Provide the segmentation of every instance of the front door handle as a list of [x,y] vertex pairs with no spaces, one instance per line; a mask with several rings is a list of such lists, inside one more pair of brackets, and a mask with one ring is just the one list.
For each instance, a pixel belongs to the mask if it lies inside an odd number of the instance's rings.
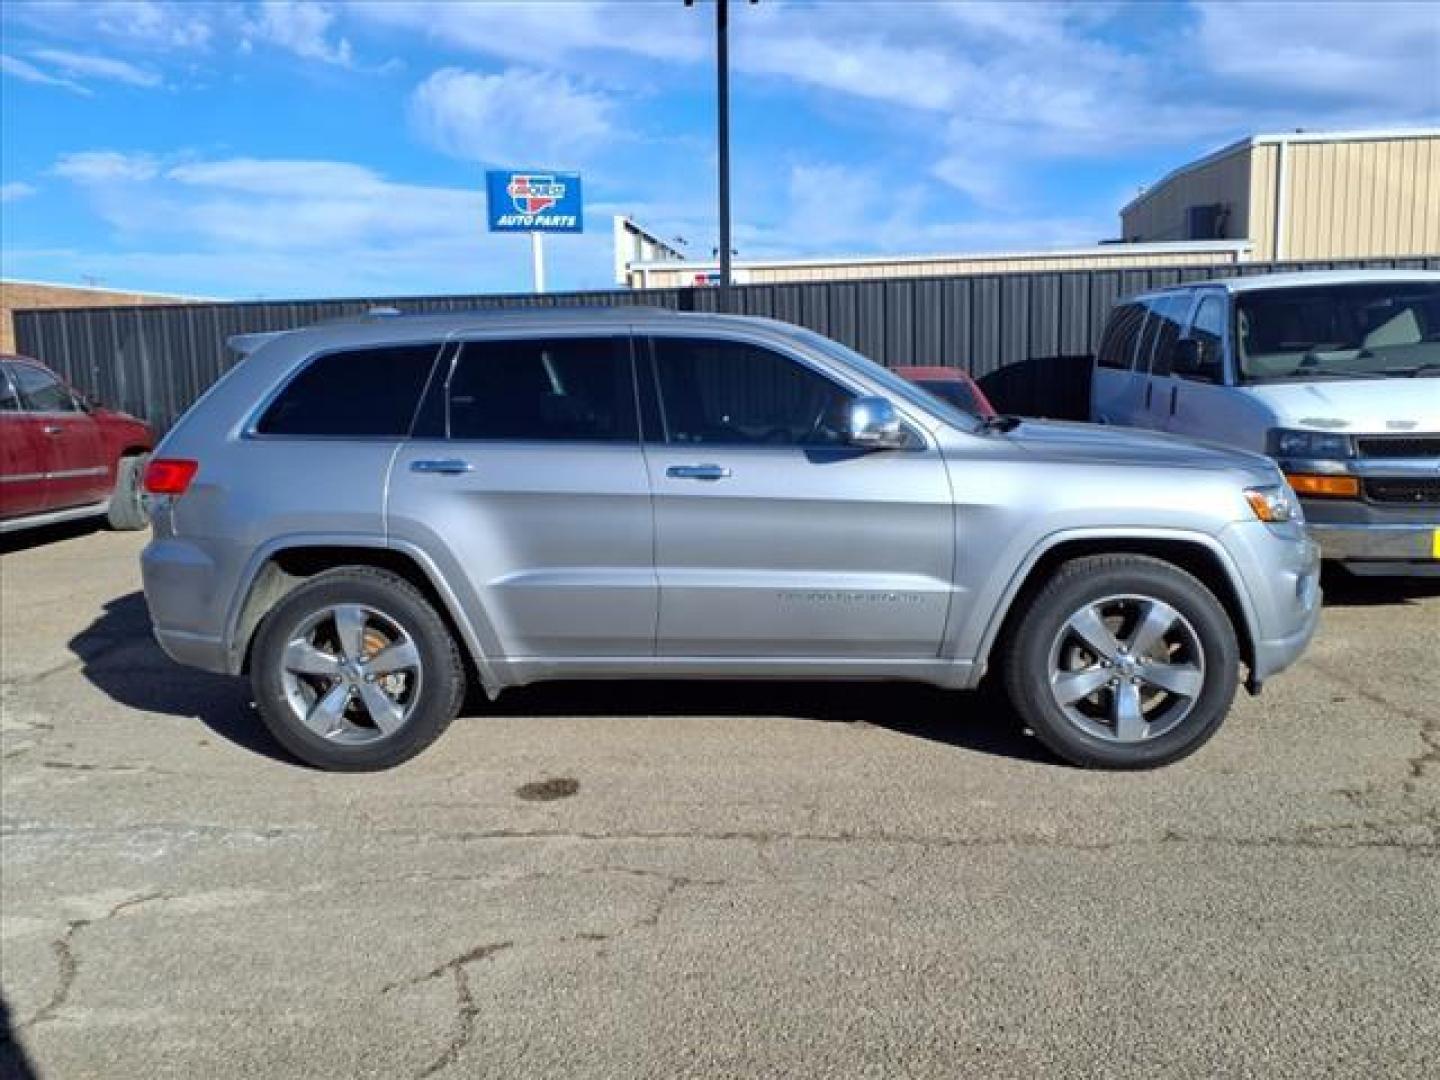
[[420,459],[412,462],[410,468],[412,472],[450,475],[467,473],[473,471],[473,466],[469,462],[459,459]]
[[731,469],[713,464],[701,464],[699,465],[676,465],[666,468],[666,477],[712,481],[731,477]]
[[45,434],[51,436],[60,436],[64,434],[64,429],[61,425],[47,424],[42,429]]
[[1178,395],[1178,386],[1172,386],[1171,391],[1169,412],[1171,416],[1175,415],[1177,407]]

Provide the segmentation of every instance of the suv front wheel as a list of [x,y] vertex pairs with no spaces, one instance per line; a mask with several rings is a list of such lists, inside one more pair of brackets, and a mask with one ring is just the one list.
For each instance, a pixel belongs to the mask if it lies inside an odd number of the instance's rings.
[[1173,762],[1195,751],[1218,730],[1233,701],[1238,679],[1238,649],[1235,631],[1222,604],[1198,579],[1172,564],[1142,555],[1082,557],[1066,564],[1032,599],[1010,638],[1004,659],[1006,688],[1017,711],[1047,748],[1074,764],[1119,769],[1152,768]]
[[314,767],[343,771],[368,771],[392,767],[416,755],[438,738],[457,714],[464,697],[465,677],[460,655],[447,626],[424,596],[407,581],[393,573],[369,567],[346,567],[321,573],[285,596],[262,620],[251,656],[251,676],[256,705],[268,729],[287,750]]

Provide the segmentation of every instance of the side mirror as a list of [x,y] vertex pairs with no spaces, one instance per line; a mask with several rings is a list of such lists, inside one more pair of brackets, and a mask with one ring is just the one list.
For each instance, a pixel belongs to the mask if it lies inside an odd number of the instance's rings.
[[849,405],[846,438],[850,445],[867,449],[901,449],[909,445],[909,436],[891,402],[884,397],[861,397],[853,400]]

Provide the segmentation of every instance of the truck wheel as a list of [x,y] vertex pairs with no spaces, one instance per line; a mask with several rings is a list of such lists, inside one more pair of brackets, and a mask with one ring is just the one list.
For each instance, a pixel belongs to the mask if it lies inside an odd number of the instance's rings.
[[277,740],[303,762],[331,771],[369,771],[388,768],[411,758],[436,740],[456,716],[464,697],[466,681],[459,651],[444,621],[419,591],[396,574],[370,567],[346,567],[319,574],[287,595],[266,615],[257,632],[251,659],[252,688],[260,716]]
[[1068,563],[1035,595],[1008,641],[1003,659],[1006,687],[1017,712],[1049,750],[1080,766],[1126,769],[1150,768],[1174,762],[1197,750],[1221,725],[1233,701],[1238,679],[1239,657],[1235,631],[1222,604],[1198,579],[1170,563],[1137,554],[1084,557]]
[[107,523],[112,530],[131,531],[146,528],[149,523],[149,515],[143,499],[143,477],[149,455],[135,454],[121,458],[117,464],[117,479],[107,512]]

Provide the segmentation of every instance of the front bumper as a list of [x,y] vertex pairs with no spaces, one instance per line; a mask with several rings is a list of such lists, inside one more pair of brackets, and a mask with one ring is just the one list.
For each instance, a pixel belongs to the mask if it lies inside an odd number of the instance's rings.
[[1255,522],[1233,524],[1222,535],[1225,546],[1235,560],[1249,597],[1251,641],[1253,650],[1249,681],[1252,688],[1295,662],[1311,641],[1317,629],[1322,605],[1319,546],[1295,524],[1276,526]]

